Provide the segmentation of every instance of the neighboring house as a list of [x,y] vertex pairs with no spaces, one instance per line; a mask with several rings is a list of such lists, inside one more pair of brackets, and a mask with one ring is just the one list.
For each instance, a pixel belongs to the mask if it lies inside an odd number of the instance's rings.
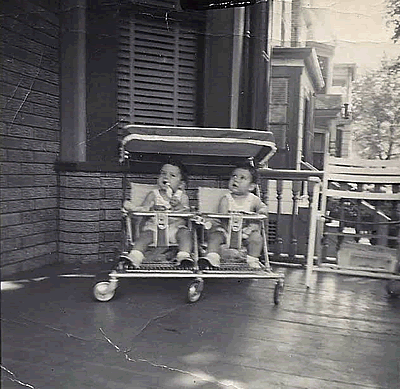
[[[270,113],[270,128],[276,138],[277,152],[268,165],[276,169],[308,170],[310,171],[323,170],[328,155],[344,156],[347,149],[348,139],[348,113],[350,97],[350,85],[354,78],[354,67],[350,65],[334,65],[335,48],[333,36],[329,27],[329,14],[323,9],[315,8],[303,0],[276,0],[274,4],[274,11],[272,40],[272,62]],[[307,184],[294,184],[289,180],[280,181],[269,180],[268,198],[270,207],[272,228],[274,222],[283,225],[279,228],[280,254],[289,252],[293,262],[295,254],[304,257],[308,242],[304,239],[304,232],[308,227],[307,209],[310,200]],[[338,92],[337,84],[346,87]],[[296,248],[291,248],[291,242],[295,242]]]
[[300,170],[302,160],[312,164],[312,157],[314,138],[314,116],[315,94],[324,84],[315,49],[306,47],[292,48],[283,48],[273,47],[272,68],[270,112],[270,127],[275,137],[278,150],[276,156],[271,160],[270,167]]
[[342,97],[342,110],[337,125],[337,129],[338,135],[335,143],[337,146],[335,156],[345,158],[352,157],[353,151],[351,133],[352,112],[351,105],[351,83],[355,80],[357,67],[355,63],[342,63],[340,64],[335,64],[333,71],[332,93],[340,94]]
[[334,64],[335,47],[333,42],[334,38],[329,26],[329,11],[314,7],[303,0],[277,0],[274,4],[273,34],[271,39],[273,47],[270,111],[270,127],[275,136],[278,149],[277,155],[271,161],[270,166],[276,168],[304,169],[311,168],[323,170],[326,155],[347,156],[349,151],[350,135],[348,127],[350,116],[351,83],[355,76],[355,64]]

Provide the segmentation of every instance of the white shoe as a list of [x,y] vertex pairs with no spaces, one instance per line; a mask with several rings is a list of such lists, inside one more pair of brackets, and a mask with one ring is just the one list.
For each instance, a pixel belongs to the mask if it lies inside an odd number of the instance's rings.
[[247,263],[250,268],[259,269],[261,269],[261,265],[259,260],[260,259],[249,255],[247,255],[246,260]]
[[220,255],[217,253],[211,252],[213,253],[208,253],[206,256],[199,259],[199,268],[203,270],[209,268],[219,268],[220,266]]
[[176,256],[175,261],[176,262],[178,267],[183,268],[192,268],[194,264],[194,262],[190,255],[190,253],[182,251],[179,251]]
[[131,263],[134,268],[139,268],[144,258],[144,254],[141,251],[134,249],[130,251],[127,256]]

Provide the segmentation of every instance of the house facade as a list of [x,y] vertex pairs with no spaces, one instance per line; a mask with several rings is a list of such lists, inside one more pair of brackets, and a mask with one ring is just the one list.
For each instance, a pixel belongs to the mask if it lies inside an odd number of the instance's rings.
[[[124,0],[116,2],[91,0],[70,0],[62,2],[46,0],[7,0],[2,2],[2,121],[2,163],[1,270],[4,275],[56,262],[76,263],[114,260],[121,247],[121,208],[126,174],[144,183],[152,178],[146,173],[137,174],[122,169],[118,161],[121,129],[125,124],[212,127],[272,130],[279,150],[270,162],[270,167],[300,170],[305,165],[315,165],[316,124],[318,93],[324,93],[332,78],[330,56],[323,67],[321,59],[326,50],[310,37],[312,18],[301,0],[264,2],[245,7],[199,11],[184,11],[177,0]],[[220,185],[224,177],[205,175],[191,180],[189,191],[194,199],[195,188],[202,185]],[[274,184],[270,181],[269,197],[272,214],[277,207]],[[296,198],[307,192],[307,187],[295,188],[282,197]]]
[[[120,248],[123,187],[123,172],[118,162],[120,128],[125,124],[221,127],[266,129],[268,125],[268,103],[270,7],[266,2],[243,8],[183,12],[177,0],[126,0],[115,2],[87,0],[71,0],[64,2],[45,0],[19,0],[2,2],[2,144],[2,201],[1,268],[4,275],[56,262],[112,261]],[[215,183],[221,177],[201,177],[192,183],[193,187],[205,182]],[[150,176],[142,174],[134,177],[145,182]]]

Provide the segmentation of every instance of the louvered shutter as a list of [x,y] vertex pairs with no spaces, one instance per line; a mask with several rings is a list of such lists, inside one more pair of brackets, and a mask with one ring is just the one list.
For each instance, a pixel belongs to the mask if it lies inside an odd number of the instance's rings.
[[287,142],[288,123],[289,93],[289,78],[271,78],[271,89],[270,112],[270,128],[274,134],[276,145],[278,149],[285,149]]
[[198,58],[203,58],[198,53],[199,41],[202,37],[203,22],[169,19],[167,12],[165,18],[152,16],[144,12],[137,12],[126,19],[122,20],[120,28],[119,75],[119,90],[118,107],[120,120],[123,124],[127,123],[155,125],[193,126],[198,125],[197,120],[199,105],[198,99],[199,67]]

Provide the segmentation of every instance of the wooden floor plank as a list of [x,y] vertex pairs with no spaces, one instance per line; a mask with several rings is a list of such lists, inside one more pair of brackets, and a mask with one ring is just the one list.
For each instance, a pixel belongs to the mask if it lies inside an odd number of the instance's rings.
[[200,301],[193,305],[184,304],[185,282],[174,280],[126,280],[120,284],[116,298],[108,303],[94,302],[91,297],[91,280],[87,278],[66,279],[54,276],[41,281],[25,281],[20,289],[4,292],[2,296],[2,388],[22,387],[18,380],[39,389],[70,388],[136,388],[267,389],[271,388],[308,389],[340,389],[357,388],[397,389],[400,376],[400,300],[385,296],[385,281],[327,274],[315,274],[310,290],[305,289],[305,271],[297,269],[282,269],[286,274],[284,295],[280,306],[274,306],[272,299],[274,283],[269,280],[245,281],[210,280],[206,282],[204,294]]

